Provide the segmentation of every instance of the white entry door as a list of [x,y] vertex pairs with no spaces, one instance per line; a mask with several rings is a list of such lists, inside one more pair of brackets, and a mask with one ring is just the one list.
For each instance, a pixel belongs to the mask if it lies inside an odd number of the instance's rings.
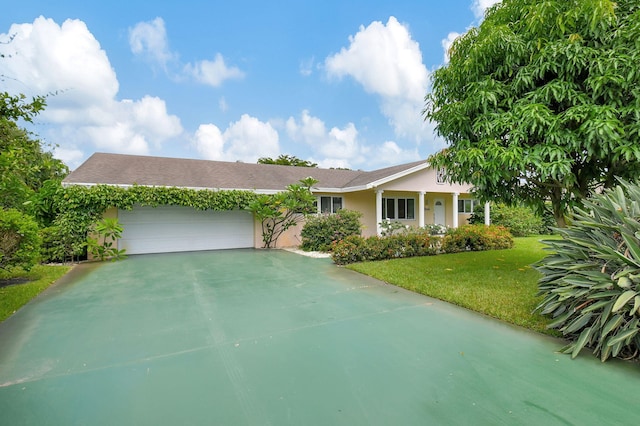
[[445,225],[445,204],[444,199],[435,199],[434,202],[434,224]]

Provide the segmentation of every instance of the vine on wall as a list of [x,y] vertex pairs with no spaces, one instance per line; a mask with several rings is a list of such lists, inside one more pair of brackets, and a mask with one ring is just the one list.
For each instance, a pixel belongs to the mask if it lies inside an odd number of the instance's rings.
[[54,230],[48,232],[56,238],[55,244],[58,250],[54,257],[65,259],[73,259],[81,257],[85,251],[87,243],[87,236],[90,229],[102,216],[108,208],[115,208],[129,210],[135,205],[150,206],[172,205],[190,207],[200,210],[222,211],[247,209],[251,203],[257,199],[259,195],[251,191],[233,190],[200,190],[171,187],[151,187],[134,185],[126,188],[107,185],[96,185],[91,187],[79,186],[72,186],[59,189],[56,193],[56,208],[59,213],[53,223]]

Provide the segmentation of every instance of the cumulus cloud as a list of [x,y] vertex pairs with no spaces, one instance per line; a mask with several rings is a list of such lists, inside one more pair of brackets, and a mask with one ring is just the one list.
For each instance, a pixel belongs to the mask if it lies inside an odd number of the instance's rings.
[[442,40],[441,43],[444,53],[444,64],[448,64],[450,59],[449,51],[454,41],[462,34],[455,32],[450,32],[447,37],[447,38]]
[[244,113],[239,120],[233,123],[223,132],[215,124],[201,124],[195,134],[194,143],[197,151],[203,158],[211,160],[256,162],[260,157],[277,157],[280,153],[278,132],[268,123],[263,122]]
[[338,53],[325,59],[325,69],[329,76],[339,78],[348,76],[356,80],[369,93],[379,95],[381,99],[381,110],[395,130],[396,135],[412,139],[418,143],[428,138],[427,129],[421,117],[424,96],[428,89],[429,74],[423,62],[419,44],[412,38],[408,28],[392,16],[385,25],[378,21],[373,22],[367,27],[361,26],[357,35],[348,37],[350,44]]
[[394,142],[388,141],[379,146],[367,146],[360,140],[358,131],[354,123],[347,123],[343,128],[335,127],[328,129],[322,120],[311,115],[308,110],[304,110],[298,119],[291,117],[285,122],[285,128],[288,136],[295,142],[307,144],[313,152],[312,161],[318,163],[320,167],[335,167],[358,168],[363,166],[367,168],[418,160],[419,156],[417,149],[409,150],[402,149]]
[[162,67],[166,72],[170,72],[168,64],[172,63],[177,67],[174,77],[178,81],[186,79],[190,79],[201,84],[218,87],[227,79],[238,79],[244,77],[244,73],[239,68],[227,65],[222,55],[218,52],[212,60],[202,60],[181,65],[178,60],[179,56],[177,52],[172,52],[170,48],[164,20],[158,17],[151,21],[138,23],[129,29],[129,42],[132,53]]
[[[5,81],[8,91],[33,95],[56,93],[48,98],[48,105],[39,120],[52,127],[47,135],[59,146],[54,152],[72,168],[78,165],[82,153],[89,154],[97,149],[105,151],[141,154],[149,153],[150,146],[158,147],[164,142],[181,134],[183,130],[178,118],[168,113],[165,102],[158,98],[147,96],[139,100],[120,100],[116,98],[119,87],[117,77],[104,51],[84,23],[78,20],[67,20],[60,25],[50,19],[39,17],[31,24],[13,24],[7,33],[15,36],[10,44],[0,44],[0,53],[9,48],[18,53],[3,61],[6,76],[16,76]],[[8,39],[9,35],[3,34],[0,39]]]
[[161,17],[156,17],[153,21],[137,23],[134,27],[129,29],[129,41],[131,49],[134,54],[143,56],[150,60],[159,64],[164,68],[166,68],[167,63],[172,60],[176,59],[176,55],[170,51],[164,21]]
[[495,4],[500,2],[502,0],[474,0],[472,4],[471,8],[476,18],[482,19],[486,10],[487,9]]
[[197,82],[214,87],[219,87],[226,79],[238,79],[244,77],[244,73],[238,67],[228,67],[225,62],[221,54],[217,53],[213,61],[203,60],[192,64],[190,63],[184,66],[184,73],[194,78]]

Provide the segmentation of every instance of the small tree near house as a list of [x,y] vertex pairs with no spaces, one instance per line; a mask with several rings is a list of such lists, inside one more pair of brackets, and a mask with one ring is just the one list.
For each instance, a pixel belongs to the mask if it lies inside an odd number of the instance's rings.
[[303,220],[306,215],[315,212],[314,202],[315,198],[312,194],[310,189],[318,181],[311,177],[300,180],[300,183],[289,185],[285,191],[271,195],[261,195],[247,207],[261,223],[263,244],[263,248],[270,248],[275,247],[278,239],[283,233]]

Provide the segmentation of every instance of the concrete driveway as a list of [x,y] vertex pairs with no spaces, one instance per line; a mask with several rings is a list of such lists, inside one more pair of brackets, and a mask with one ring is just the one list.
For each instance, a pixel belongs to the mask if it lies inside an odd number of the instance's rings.
[[637,364],[610,362],[602,364],[588,353],[574,360],[554,352],[562,343],[372,279],[333,265],[328,259],[313,259],[282,251],[234,250],[225,251],[135,256],[118,263],[84,264],[0,325],[0,424],[15,425],[404,425],[500,425],[637,424],[639,419],[640,369]]

